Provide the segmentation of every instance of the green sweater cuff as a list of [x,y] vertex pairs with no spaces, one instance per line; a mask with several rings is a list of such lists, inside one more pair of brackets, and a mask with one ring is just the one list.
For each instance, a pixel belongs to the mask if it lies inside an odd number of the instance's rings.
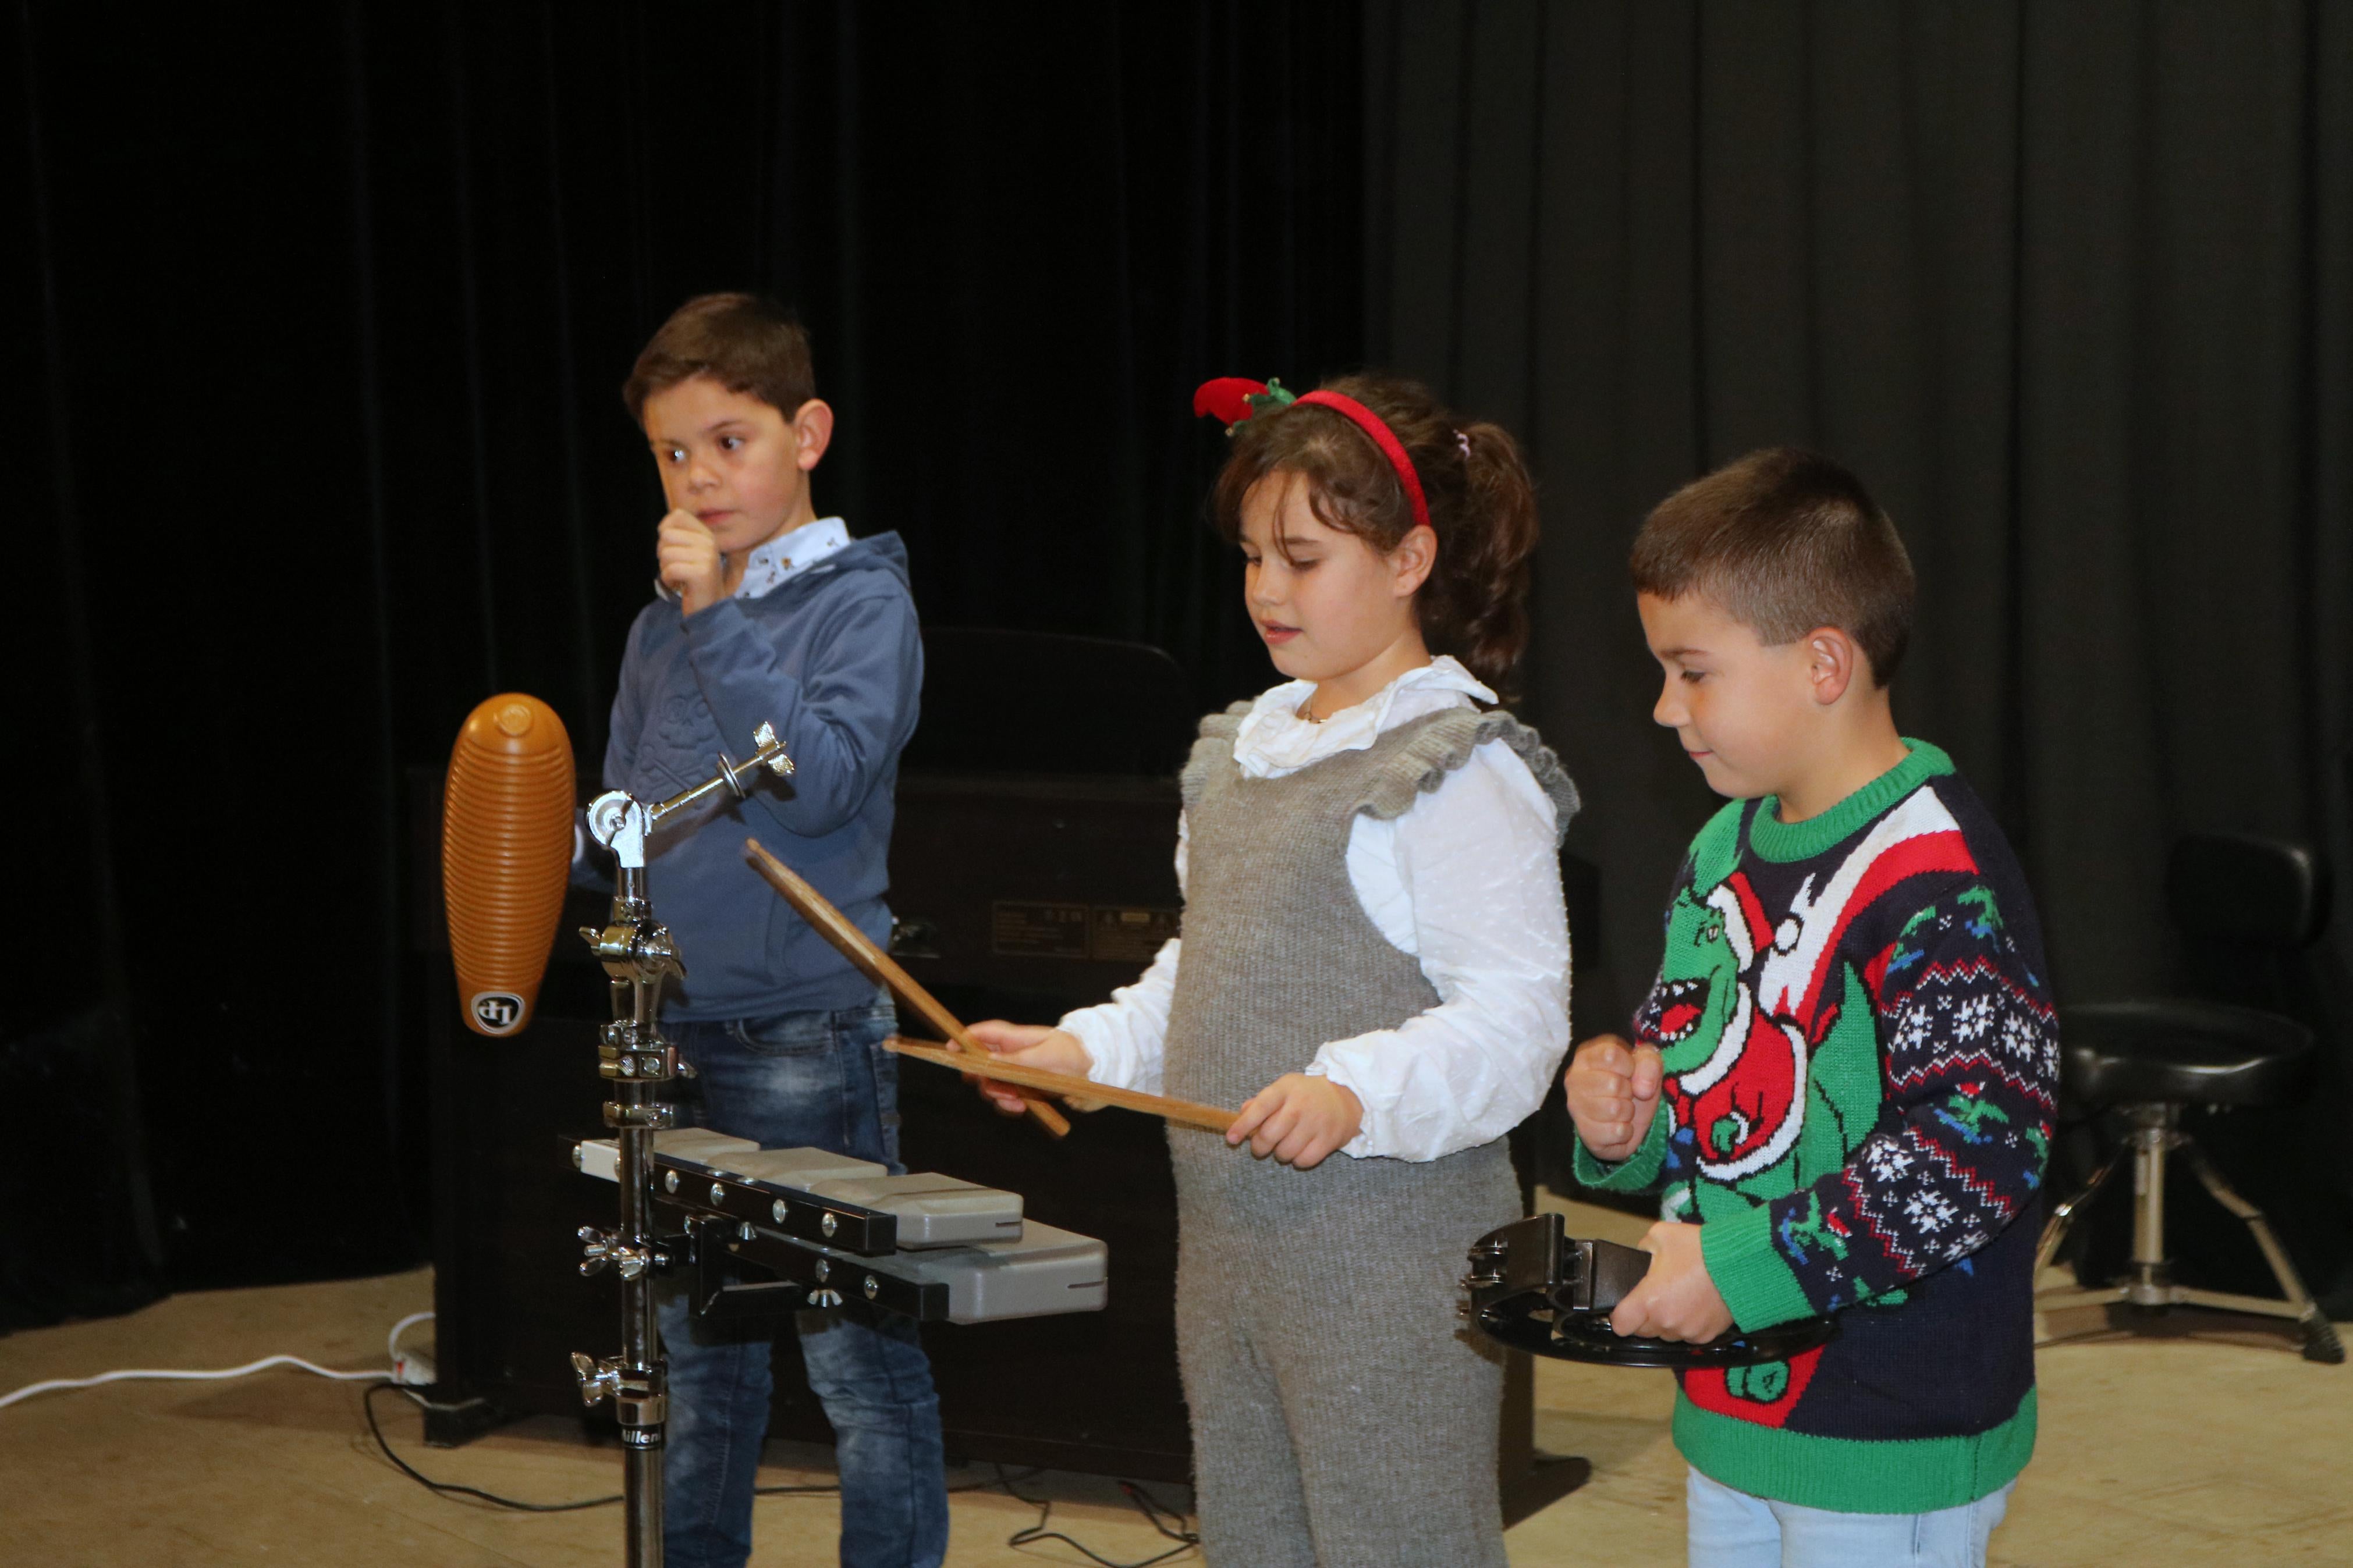
[[1641,1145],[1628,1159],[1611,1165],[1597,1159],[1579,1136],[1575,1140],[1572,1168],[1577,1181],[1590,1189],[1637,1194],[1651,1189],[1656,1183],[1664,1163],[1671,1117],[1663,1094],[1656,1107],[1652,1122]]
[[1754,1331],[1780,1323],[1818,1315],[1787,1262],[1774,1244],[1769,1206],[1759,1206],[1704,1224],[1701,1232],[1703,1260],[1709,1276],[1742,1331]]

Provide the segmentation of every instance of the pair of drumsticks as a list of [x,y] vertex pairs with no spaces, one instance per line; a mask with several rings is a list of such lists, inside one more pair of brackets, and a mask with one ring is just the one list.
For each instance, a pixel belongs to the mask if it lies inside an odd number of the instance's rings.
[[893,1037],[885,1045],[898,1054],[1022,1089],[1028,1113],[1057,1138],[1068,1133],[1070,1122],[1045,1095],[1073,1096],[1121,1106],[1221,1133],[1229,1131],[1238,1113],[1187,1100],[1100,1084],[1081,1077],[1006,1062],[976,1040],[961,1022],[807,881],[752,838],[745,845],[754,868],[813,928],[864,973],[891,991],[952,1042],[944,1047]]

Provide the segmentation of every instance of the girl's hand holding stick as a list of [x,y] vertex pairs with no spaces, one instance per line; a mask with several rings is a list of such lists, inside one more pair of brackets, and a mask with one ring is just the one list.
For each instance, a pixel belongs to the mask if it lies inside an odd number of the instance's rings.
[[[1022,1087],[1056,1093],[1075,1109],[1096,1110],[1109,1103],[1162,1117],[1173,1122],[1223,1133],[1235,1122],[1237,1113],[1216,1107],[1116,1086],[1092,1084],[1085,1079],[1092,1058],[1077,1038],[1057,1029],[991,1020],[973,1027],[966,1036],[976,1051],[993,1058],[987,1067],[969,1069],[965,1075],[987,1099],[1006,1113],[1016,1113],[1022,1106],[1012,1091]],[[889,1048],[958,1068],[974,1052],[952,1060],[937,1051],[892,1040]]]
[[1271,1157],[1302,1170],[1312,1168],[1355,1139],[1362,1128],[1363,1104],[1352,1091],[1324,1076],[1293,1072],[1283,1075],[1244,1104],[1226,1134],[1229,1145],[1238,1145],[1248,1138],[1254,1157]]
[[[1224,1131],[1229,1147],[1248,1142],[1255,1158],[1271,1157],[1299,1169],[1310,1169],[1353,1140],[1362,1129],[1363,1105],[1353,1092],[1320,1075],[1285,1074],[1243,1105]],[[1094,1063],[1082,1042],[1069,1033],[1050,1027],[990,1020],[969,1026],[970,1038],[1009,1062],[1078,1077],[1085,1077]],[[1024,1105],[1009,1085],[976,1078],[977,1090],[1004,1114],[1020,1114]]]
[[[993,1019],[968,1026],[969,1037],[991,1052],[1017,1064],[1085,1078],[1093,1065],[1091,1055],[1075,1037],[1050,1026],[1015,1024]],[[1013,1086],[985,1079],[972,1079],[981,1095],[1006,1114],[1021,1114],[1025,1104]]]

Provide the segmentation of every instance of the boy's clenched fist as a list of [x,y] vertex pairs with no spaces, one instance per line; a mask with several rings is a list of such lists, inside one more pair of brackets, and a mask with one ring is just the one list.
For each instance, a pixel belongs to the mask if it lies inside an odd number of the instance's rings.
[[658,529],[657,559],[659,580],[681,596],[681,614],[691,616],[724,596],[724,561],[713,531],[690,511],[674,510],[663,517]]
[[1663,1071],[1659,1049],[1648,1045],[1634,1047],[1618,1036],[1608,1035],[1593,1037],[1578,1045],[1563,1079],[1567,1105],[1580,1138],[1596,1159],[1610,1163],[1627,1159],[1641,1146],[1655,1115]]

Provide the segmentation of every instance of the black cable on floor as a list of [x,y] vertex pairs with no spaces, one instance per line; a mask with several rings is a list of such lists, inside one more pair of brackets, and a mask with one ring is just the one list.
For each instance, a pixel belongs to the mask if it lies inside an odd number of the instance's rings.
[[[1160,1502],[1137,1483],[1123,1479],[1116,1482],[1121,1490],[1163,1537],[1179,1543],[1154,1556],[1122,1563],[1100,1554],[1066,1533],[1048,1529],[1053,1500],[1034,1498],[1019,1493],[999,1465],[998,1482],[1008,1496],[1039,1510],[1038,1523],[1013,1533],[1006,1542],[1014,1548],[1052,1540],[1068,1545],[1102,1568],[1150,1568],[1199,1548],[1198,1533],[1183,1528],[1186,1516]],[[1174,1521],[1177,1528],[1172,1529],[1168,1521]]]
[[[435,1480],[414,1468],[393,1451],[374,1411],[374,1396],[385,1389],[396,1390],[422,1408],[455,1412],[484,1404],[479,1397],[457,1404],[437,1404],[410,1387],[387,1381],[370,1384],[364,1394],[364,1405],[370,1431],[385,1458],[407,1477],[438,1494],[470,1497],[499,1507],[521,1511],[547,1513],[575,1511],[622,1502],[622,1494],[554,1504],[533,1503],[510,1499],[474,1487]],[[1015,1480],[1027,1480],[1042,1472],[1042,1467],[1034,1467],[1017,1478],[1008,1478],[1001,1464],[997,1467],[996,1479],[968,1483],[945,1489],[951,1494],[1004,1488],[1009,1494]],[[837,1494],[841,1489],[836,1484],[779,1485],[754,1488],[754,1496]]]
[[622,1500],[622,1494],[560,1503],[535,1503],[509,1499],[480,1489],[457,1483],[438,1481],[415,1469],[394,1452],[382,1430],[374,1407],[375,1395],[387,1388],[398,1391],[423,1404],[423,1400],[403,1385],[387,1381],[368,1385],[364,1394],[364,1408],[368,1426],[385,1458],[403,1473],[437,1494],[470,1497],[496,1506],[520,1511],[544,1513],[574,1511],[610,1505]]

